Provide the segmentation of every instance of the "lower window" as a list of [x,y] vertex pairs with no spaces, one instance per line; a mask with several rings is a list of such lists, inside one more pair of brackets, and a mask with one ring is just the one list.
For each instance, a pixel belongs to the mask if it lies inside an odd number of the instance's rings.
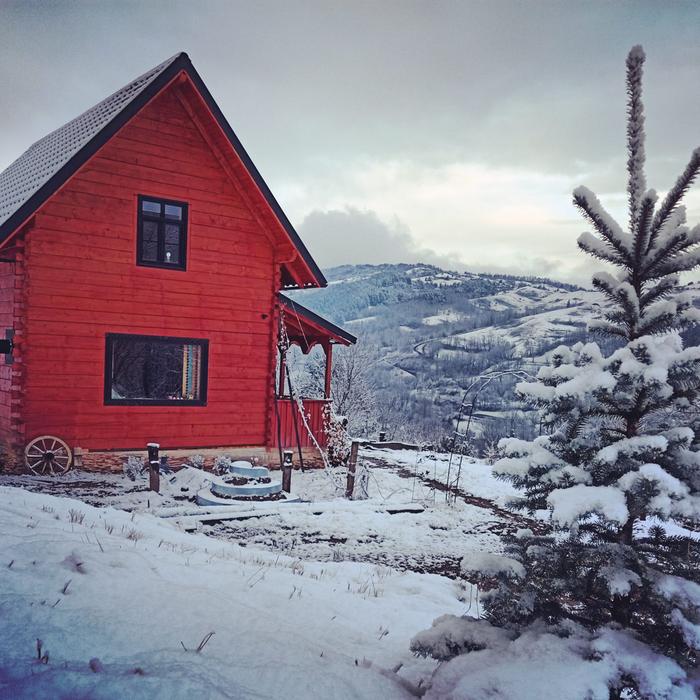
[[104,399],[106,404],[137,405],[168,405],[173,404],[206,405],[207,388],[208,341],[200,339],[118,334],[106,334],[105,390]]

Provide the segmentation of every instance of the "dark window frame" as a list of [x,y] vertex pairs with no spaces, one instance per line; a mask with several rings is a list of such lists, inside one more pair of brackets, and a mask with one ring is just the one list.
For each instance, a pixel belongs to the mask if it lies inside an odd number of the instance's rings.
[[[208,394],[208,370],[209,340],[201,338],[181,337],[120,333],[106,333],[105,340],[104,391],[104,405],[139,406],[206,406]],[[201,346],[200,383],[200,398],[192,400],[184,399],[116,399],[112,397],[112,360],[115,340],[130,339],[140,341],[156,341],[179,345],[192,344]]]
[[[188,229],[188,203],[164,198],[145,195],[137,195],[137,238],[136,265],[142,266],[173,270],[186,271],[186,260]],[[143,221],[157,222],[158,226],[158,261],[143,260]],[[179,247],[180,263],[174,264],[165,262],[165,223],[180,224],[180,234]],[[178,221],[173,219],[167,219],[165,215],[165,205],[180,206],[182,210],[182,219]],[[159,216],[143,211],[143,201],[159,203],[163,212]]]

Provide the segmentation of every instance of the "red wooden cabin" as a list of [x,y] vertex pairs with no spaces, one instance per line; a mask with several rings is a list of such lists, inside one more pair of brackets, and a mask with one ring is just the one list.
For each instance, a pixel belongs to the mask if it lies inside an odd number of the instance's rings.
[[[0,339],[0,435],[15,448],[23,448],[38,436],[53,435],[66,442],[88,468],[119,468],[125,451],[142,450],[153,440],[176,461],[190,453],[224,452],[275,460],[278,446],[296,447],[292,402],[277,397],[279,329],[307,352],[315,343],[324,346],[328,364],[325,399],[305,403],[309,426],[322,447],[326,443],[321,410],[328,398],[332,345],[355,343],[355,337],[280,294],[281,290],[326,286],[325,278],[263,180],[185,53],[181,53],[146,73],[67,124],[35,143],[0,175]],[[312,452],[312,440],[303,432],[303,447]]]

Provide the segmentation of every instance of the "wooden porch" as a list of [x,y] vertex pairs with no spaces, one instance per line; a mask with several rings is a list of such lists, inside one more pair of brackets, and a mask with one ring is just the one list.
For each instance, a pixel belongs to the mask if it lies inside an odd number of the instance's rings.
[[290,396],[278,396],[277,401],[277,407],[273,421],[273,443],[275,447],[294,450],[298,445],[302,448],[316,448],[314,441],[309,434],[311,432],[320,447],[325,448],[327,444],[327,422],[330,410],[331,400],[326,398],[316,399],[302,399],[303,409],[305,414],[307,429],[299,412],[297,402],[290,400]]
[[[281,320],[277,385],[272,430],[273,446],[283,450],[326,448],[331,405],[332,353],[334,344],[349,345],[356,343],[356,338],[339,327],[280,293],[280,316]],[[319,345],[323,348],[325,359],[323,398],[302,398],[304,417],[300,412],[286,366],[286,352],[291,345],[296,345],[307,355],[315,345]]]

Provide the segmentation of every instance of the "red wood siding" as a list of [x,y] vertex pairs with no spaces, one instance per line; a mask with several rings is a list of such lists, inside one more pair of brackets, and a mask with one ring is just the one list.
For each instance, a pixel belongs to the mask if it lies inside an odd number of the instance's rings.
[[[279,416],[279,421],[281,440],[278,440],[278,431],[276,414],[273,420],[273,443],[276,447],[281,443],[281,447],[287,449],[296,449],[297,443],[294,421],[297,418],[301,448],[312,448],[316,447],[304,425],[301,416],[297,414],[296,406],[291,404],[288,397],[278,399],[277,412]],[[331,401],[324,399],[302,399],[308,425],[320,447],[325,447],[327,443],[326,426],[326,409]]]
[[[72,445],[94,450],[139,448],[152,439],[160,442],[164,448],[264,445],[268,434],[272,389],[273,311],[277,279],[272,241],[176,95],[172,87],[148,105],[67,182],[37,213],[35,225],[27,237],[27,334],[24,414],[27,439],[46,433],[58,435]],[[209,340],[208,406],[105,406],[103,402],[105,334],[113,332],[204,338]],[[186,272],[136,266],[136,202],[139,194],[184,201],[189,205]]]
[[[15,275],[15,264],[0,263],[0,337],[4,338],[5,328],[14,328]],[[4,356],[0,356],[0,438],[5,439],[13,438],[11,422],[11,404],[12,366],[5,363]]]

